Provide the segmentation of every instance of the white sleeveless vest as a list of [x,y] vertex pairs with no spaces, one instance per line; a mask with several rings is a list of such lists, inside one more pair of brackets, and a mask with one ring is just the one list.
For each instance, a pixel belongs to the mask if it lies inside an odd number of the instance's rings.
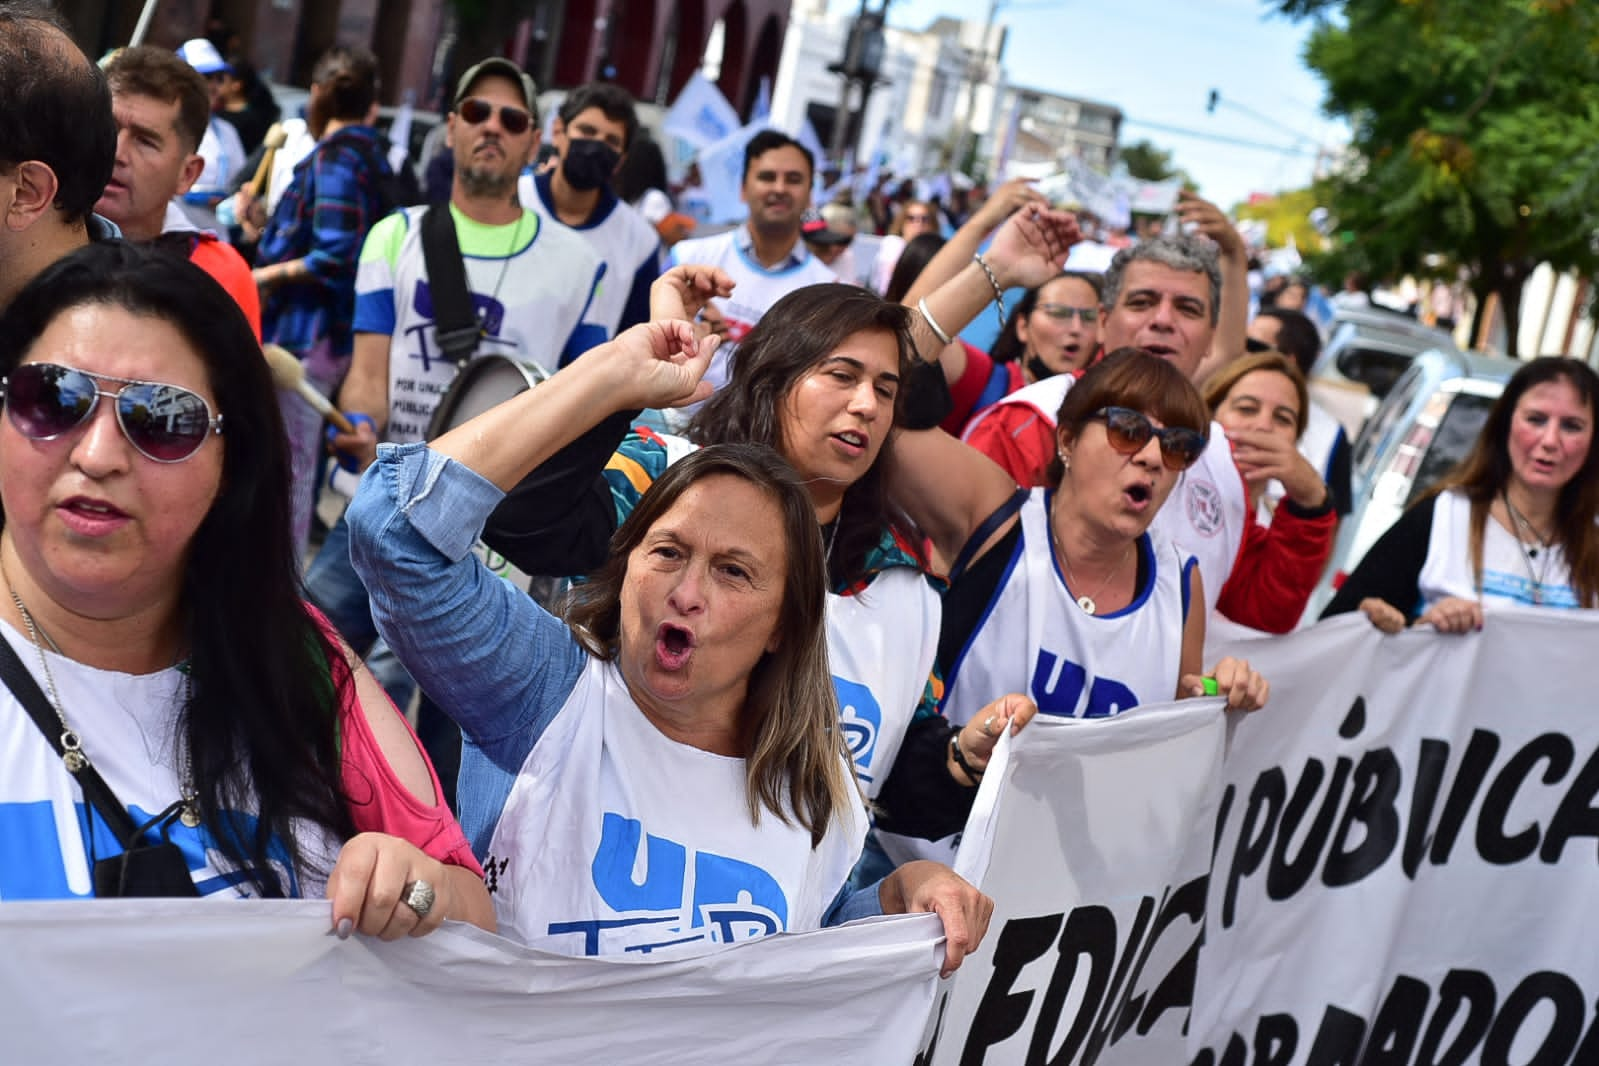
[[1090,616],[1081,609],[1063,579],[1054,552],[1048,513],[1050,492],[1035,488],[1020,510],[1021,535],[1005,575],[983,619],[951,667],[944,713],[955,724],[965,724],[990,701],[1011,692],[1027,693],[1043,713],[1067,717],[1101,717],[1121,713],[1139,704],[1168,701],[1175,695],[1180,669],[1184,621],[1184,582],[1194,559],[1157,536],[1146,534],[1136,543],[1150,577],[1130,606],[1112,614]]
[[[1579,605],[1562,547],[1539,548],[1531,559],[1519,548],[1515,537],[1490,517],[1485,521],[1481,601],[1486,604],[1501,603],[1576,609]],[[1448,596],[1476,601],[1478,597],[1470,552],[1470,501],[1462,494],[1453,490],[1438,494],[1433,500],[1433,517],[1427,556],[1418,579],[1419,591],[1427,607]],[[1413,605],[1395,604],[1402,611]]]
[[[1203,580],[1207,615],[1214,612],[1222,587],[1233,568],[1247,528],[1248,495],[1221,424],[1212,421],[1208,445],[1197,464],[1182,473],[1170,496],[1154,517],[1148,532],[1158,539],[1163,537],[1198,559]],[[1006,396],[970,422],[963,436],[967,436],[986,414],[1006,404],[1021,404],[1035,409],[1053,430],[1060,404],[1077,379],[1073,374],[1059,374],[1042,380]]]
[[941,601],[922,574],[908,567],[894,567],[878,573],[867,588],[852,596],[827,595],[827,639],[830,668],[840,708],[840,722],[866,796],[875,798],[887,778],[933,667],[941,621]]
[[634,704],[615,664],[593,659],[521,768],[496,825],[487,858],[501,933],[543,949],[570,955],[645,953],[683,944],[732,943],[779,932],[818,929],[861,852],[866,826],[865,806],[855,801],[838,816],[814,850],[807,831],[764,810],[753,825],[746,800],[745,760],[720,756],[672,741],[657,730]]
[[[106,858],[121,852],[99,815],[93,815],[93,841],[87,833],[87,807],[79,788],[37,726],[8,689],[0,685],[0,843],[0,900],[81,898],[92,895],[91,858]],[[143,825],[179,798],[176,722],[185,679],[175,667],[144,676],[101,670],[46,650],[62,708],[93,764],[138,825]],[[214,839],[204,827],[188,828],[173,818],[166,836],[181,849],[200,894],[227,898],[253,895],[251,885],[217,852]],[[341,846],[321,830],[296,825],[297,835],[313,869],[291,869],[287,849],[274,845],[275,869],[293,897],[320,898]],[[38,668],[38,650],[13,627],[0,622],[0,631],[45,693],[49,690]]]

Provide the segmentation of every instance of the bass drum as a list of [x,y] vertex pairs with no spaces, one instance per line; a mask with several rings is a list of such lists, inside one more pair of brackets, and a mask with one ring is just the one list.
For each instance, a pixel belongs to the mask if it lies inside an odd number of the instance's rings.
[[[475,357],[462,368],[441,400],[428,426],[427,437],[429,441],[535,386],[549,377],[548,372],[538,364],[518,361],[502,355],[488,354]],[[565,577],[529,576],[479,540],[472,551],[492,572],[528,593],[545,608],[552,611],[569,584]]]
[[429,423],[426,436],[429,441],[546,380],[550,374],[536,363],[522,362],[498,354],[485,354],[473,358],[457,374],[450,387],[442,397]]

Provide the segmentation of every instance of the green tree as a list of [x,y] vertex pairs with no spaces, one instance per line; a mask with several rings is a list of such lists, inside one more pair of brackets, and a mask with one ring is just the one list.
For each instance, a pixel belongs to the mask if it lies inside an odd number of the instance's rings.
[[1311,213],[1319,204],[1315,189],[1300,189],[1281,193],[1254,203],[1244,203],[1236,206],[1233,212],[1238,219],[1266,221],[1267,225],[1266,243],[1273,248],[1287,245],[1291,238],[1295,247],[1303,254],[1309,256],[1314,254],[1323,246],[1323,238],[1311,221]]
[[1490,293],[1499,295],[1511,354],[1516,354],[1521,288],[1539,262],[1592,275],[1599,263],[1599,5],[1582,0],[1274,0],[1284,14],[1318,20],[1306,47],[1305,61],[1327,82],[1326,112],[1348,118],[1353,132],[1348,159],[1316,191],[1335,219],[1335,249],[1321,273],[1359,267],[1376,276],[1465,268],[1482,316]]
[[1120,147],[1119,156],[1131,177],[1147,181],[1164,181],[1177,176],[1179,172],[1173,164],[1171,152],[1157,147],[1146,139]]
[[1147,140],[1141,140],[1119,148],[1119,158],[1131,177],[1146,181],[1159,182],[1175,178],[1180,180],[1185,188],[1196,190],[1197,185],[1187,171],[1174,165],[1170,151],[1158,147]]

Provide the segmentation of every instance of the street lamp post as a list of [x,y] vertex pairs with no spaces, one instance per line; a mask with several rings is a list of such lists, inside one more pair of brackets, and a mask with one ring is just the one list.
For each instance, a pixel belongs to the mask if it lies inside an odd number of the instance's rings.
[[963,113],[950,164],[952,169],[959,169],[970,154],[975,152],[975,137],[974,122],[979,81],[987,81],[990,65],[989,46],[998,12],[1009,0],[990,0],[980,39],[978,53],[970,58],[966,75],[966,89]]
[[860,112],[863,119],[872,90],[878,82],[886,48],[885,23],[888,0],[883,0],[882,6],[874,11],[868,9],[868,0],[861,0],[860,10],[851,23],[842,60],[828,67],[829,71],[841,75],[843,79],[839,104],[833,125],[830,152],[842,169],[846,152],[851,140],[852,117],[850,104],[853,86],[859,84],[861,88]]

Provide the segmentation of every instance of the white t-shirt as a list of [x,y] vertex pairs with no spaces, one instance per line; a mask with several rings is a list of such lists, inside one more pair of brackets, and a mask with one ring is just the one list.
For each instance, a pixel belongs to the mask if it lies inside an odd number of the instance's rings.
[[[102,818],[85,804],[80,788],[35,723],[7,687],[0,687],[0,851],[0,900],[81,898],[92,895],[92,856],[104,859],[120,852]],[[79,735],[84,751],[113,794],[126,806],[135,823],[142,825],[180,799],[178,717],[185,687],[184,675],[175,667],[142,676],[98,669],[45,650],[64,716]],[[174,817],[165,835],[181,849],[201,896],[240,897],[251,895],[251,888],[222,857],[206,827],[188,828]],[[320,898],[341,846],[320,829],[298,826],[295,834],[309,860],[307,868],[292,869],[286,847],[275,846],[278,874],[294,896]],[[0,631],[44,693],[49,691],[34,644],[9,624],[0,623]],[[95,827],[92,847],[87,827]]]
[[603,190],[594,217],[581,226],[567,226],[558,218],[546,181],[540,181],[525,173],[519,181],[518,191],[521,204],[557,226],[569,229],[589,243],[601,260],[603,276],[584,320],[605,329],[607,337],[615,336],[623,327],[624,313],[639,286],[643,287],[641,321],[647,321],[647,293],[649,284],[660,274],[663,260],[660,238],[655,228],[633,207],[619,200],[608,190]]
[[[484,332],[475,355],[498,354],[540,366],[549,374],[605,338],[601,329],[584,323],[584,314],[594,297],[601,272],[598,256],[586,241],[569,229],[545,224],[535,212],[524,211],[517,223],[495,226],[475,222],[451,206],[472,299]],[[383,439],[394,444],[421,441],[440,400],[458,371],[437,345],[434,312],[418,225],[426,207],[412,207],[390,215],[374,225],[363,245],[357,277],[354,331],[390,335],[388,422]]]
[[718,388],[725,384],[730,374],[729,361],[737,345],[760,320],[770,307],[789,292],[813,284],[838,282],[837,275],[811,254],[799,238],[787,258],[774,268],[763,267],[755,259],[752,251],[753,239],[745,224],[732,230],[710,237],[681,241],[671,249],[671,263],[708,265],[722,269],[734,279],[735,289],[730,297],[713,300],[727,322],[727,341],[719,348],[705,378]]
[[[1565,608],[1581,606],[1570,580],[1569,564],[1560,545],[1537,548],[1530,554],[1511,533],[1490,517],[1484,523],[1481,602]],[[1424,604],[1430,606],[1447,597],[1475,600],[1479,599],[1470,552],[1470,501],[1459,491],[1451,490],[1435,496],[1427,556],[1417,581]]]

